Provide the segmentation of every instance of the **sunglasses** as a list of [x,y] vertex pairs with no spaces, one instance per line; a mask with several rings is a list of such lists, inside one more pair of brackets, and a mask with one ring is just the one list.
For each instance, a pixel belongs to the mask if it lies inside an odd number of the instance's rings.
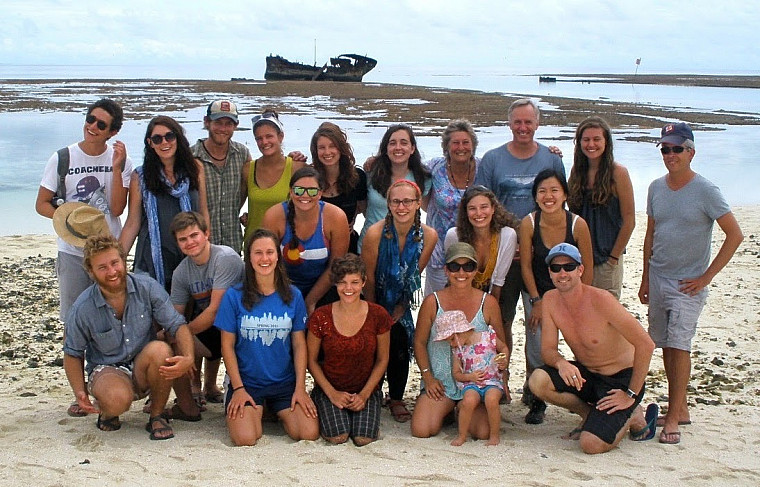
[[680,154],[686,150],[686,148],[682,146],[674,146],[672,147],[664,146],[660,148],[660,152],[664,155],[670,154],[672,152],[676,154]]
[[319,192],[321,188],[315,187],[311,187],[293,186],[292,191],[295,196],[303,196],[305,192],[309,197],[316,197]]
[[562,270],[569,273],[577,269],[581,265],[577,263],[566,263],[564,264],[549,264],[549,270],[553,273],[558,273]]
[[404,207],[411,207],[412,204],[418,201],[418,199],[404,198],[406,199],[393,199],[389,201],[389,206],[395,208],[397,208],[403,204]]
[[177,137],[175,133],[170,131],[163,135],[156,134],[148,138],[155,146],[161,144],[164,139],[169,143],[175,141]]
[[476,270],[477,266],[475,262],[471,261],[461,264],[455,261],[453,261],[446,264],[446,268],[451,272],[458,272],[461,268],[466,272],[472,272]]
[[96,126],[97,126],[98,129],[102,131],[107,129],[109,125],[109,124],[101,120],[97,119],[94,115],[90,114],[88,115],[87,115],[85,120],[87,124],[91,124],[97,122]]

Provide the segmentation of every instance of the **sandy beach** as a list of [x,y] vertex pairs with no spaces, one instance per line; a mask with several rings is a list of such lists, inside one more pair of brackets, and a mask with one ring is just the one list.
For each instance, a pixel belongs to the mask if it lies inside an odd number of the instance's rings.
[[[436,438],[413,439],[408,424],[396,423],[384,409],[379,441],[361,449],[349,444],[330,446],[325,441],[293,442],[277,424],[265,424],[265,437],[253,448],[234,448],[228,438],[221,405],[211,404],[201,423],[174,422],[175,438],[166,442],[151,442],[143,428],[147,419],[138,402],[122,418],[123,426],[119,432],[105,433],[95,429],[95,417],[71,418],[64,412],[72,396],[62,366],[62,327],[57,318],[58,297],[54,267],[55,241],[50,235],[2,236],[0,315],[0,437],[6,446],[0,458],[0,485],[202,485],[232,481],[270,485],[492,485],[740,485],[760,485],[760,360],[757,356],[760,294],[760,207],[734,208],[746,239],[726,269],[714,280],[694,345],[690,401],[692,425],[682,427],[682,444],[672,447],[652,441],[636,443],[625,438],[620,447],[605,455],[589,456],[580,452],[577,443],[559,438],[575,426],[578,419],[566,411],[549,406],[545,424],[534,426],[522,422],[527,408],[520,403],[518,390],[524,379],[522,318],[515,323],[515,357],[511,364],[514,403],[502,407],[502,444],[490,448],[472,440],[459,448],[449,446],[456,426],[446,427]],[[641,212],[628,250],[622,303],[646,325],[646,308],[637,301],[645,217]],[[667,405],[667,391],[660,350],[653,357],[644,401]],[[414,372],[407,389],[407,402],[411,407],[419,389],[419,376]],[[713,254],[722,241],[722,233],[716,229]]]

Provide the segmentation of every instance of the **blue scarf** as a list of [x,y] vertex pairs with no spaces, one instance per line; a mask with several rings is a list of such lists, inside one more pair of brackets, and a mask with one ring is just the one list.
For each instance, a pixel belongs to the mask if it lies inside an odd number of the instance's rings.
[[414,321],[410,310],[418,308],[420,300],[419,291],[421,287],[418,265],[423,246],[422,237],[419,242],[414,240],[417,235],[422,236],[422,229],[410,231],[407,235],[403,252],[399,252],[398,236],[395,227],[391,225],[392,238],[386,238],[385,231],[380,240],[376,271],[376,295],[377,303],[383,306],[391,315],[396,305],[400,304],[406,308],[405,312],[399,321],[407,333],[410,352],[410,360],[413,355]]
[[[141,166],[135,169],[140,177],[142,201],[145,214],[147,220],[151,249],[151,255],[155,272],[155,278],[163,287],[165,284],[165,280],[162,251],[161,248],[161,238],[158,215],[157,200],[155,194],[148,190],[144,180],[143,167]],[[174,187],[170,185],[165,176],[163,168],[161,170],[161,181],[168,189],[171,196],[179,199],[180,207],[183,212],[192,210],[191,201],[189,194],[190,183],[187,177],[177,181]]]

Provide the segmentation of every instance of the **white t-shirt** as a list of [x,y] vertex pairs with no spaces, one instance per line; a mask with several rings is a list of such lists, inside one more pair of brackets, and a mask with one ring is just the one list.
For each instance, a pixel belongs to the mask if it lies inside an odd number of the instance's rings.
[[[107,200],[99,202],[93,201],[93,205],[104,211],[110,230],[117,239],[120,234],[122,226],[119,218],[111,215],[109,206],[112,184],[112,169],[113,148],[109,145],[104,153],[98,156],[89,156],[82,151],[77,142],[69,146],[70,161],[68,174],[65,179],[67,202],[78,201],[86,203],[90,203],[94,193],[96,198],[105,194]],[[55,192],[58,186],[58,153],[54,152],[46,165],[40,185],[49,190]],[[82,257],[82,248],[75,247],[58,238],[58,251]],[[131,159],[127,157],[122,174],[122,186],[128,189],[133,168]]]

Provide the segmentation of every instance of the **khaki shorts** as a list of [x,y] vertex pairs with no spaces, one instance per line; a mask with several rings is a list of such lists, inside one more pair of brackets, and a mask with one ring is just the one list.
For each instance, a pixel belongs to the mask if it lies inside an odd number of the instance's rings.
[[593,270],[593,279],[592,286],[598,288],[606,290],[615,296],[620,301],[623,277],[623,262],[624,256],[621,255],[616,265],[611,264],[609,260],[606,262],[598,265],[594,265]]
[[686,351],[691,351],[691,343],[696,331],[698,319],[705,304],[709,290],[705,288],[693,297],[680,291],[680,280],[662,277],[650,270],[649,275],[649,325],[648,332],[657,348],[673,348]]
[[108,374],[116,374],[124,377],[131,382],[135,400],[143,398],[149,395],[150,390],[140,391],[138,386],[135,381],[132,370],[133,366],[133,363],[118,363],[120,364],[106,365],[99,365],[95,367],[89,375],[88,380],[88,387],[90,394],[93,394],[93,389],[100,378]]

